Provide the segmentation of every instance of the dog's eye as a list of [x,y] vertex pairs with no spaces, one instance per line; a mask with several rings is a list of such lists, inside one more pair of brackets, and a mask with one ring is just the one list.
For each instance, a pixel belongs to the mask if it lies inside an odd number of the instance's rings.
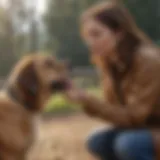
[[45,66],[49,68],[54,68],[54,64],[52,60],[48,59],[50,60],[46,60],[45,62]]

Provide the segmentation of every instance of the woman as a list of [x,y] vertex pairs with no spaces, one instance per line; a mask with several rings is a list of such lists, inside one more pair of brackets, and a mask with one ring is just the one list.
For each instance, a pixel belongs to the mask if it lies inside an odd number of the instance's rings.
[[68,89],[67,95],[69,99],[77,103],[81,103],[85,111],[90,115],[104,120],[104,121],[112,123],[114,127],[111,129],[107,129],[102,131],[98,131],[90,136],[87,144],[90,152],[98,157],[102,160],[153,160],[159,157],[158,152],[160,155],[160,55],[158,47],[152,43],[152,42],[137,26],[125,7],[123,5],[110,2],[106,2],[101,4],[94,6],[86,11],[82,16],[81,22],[82,36],[88,46],[91,53],[91,59],[98,69],[100,73],[102,88],[104,91],[104,100],[100,100],[95,97],[84,92],[72,86],[69,91]]

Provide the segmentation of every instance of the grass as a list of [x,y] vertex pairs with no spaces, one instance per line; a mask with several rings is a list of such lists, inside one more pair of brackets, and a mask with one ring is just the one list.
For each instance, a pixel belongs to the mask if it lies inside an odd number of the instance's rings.
[[[60,93],[59,95],[53,96],[50,101],[49,101],[45,110],[45,112],[64,112],[75,111],[80,110],[80,106],[78,105],[73,104],[68,102]],[[88,92],[95,95],[99,97],[100,95],[101,97],[101,93],[100,89],[96,88],[95,88],[91,87],[93,88],[88,88],[87,91]]]

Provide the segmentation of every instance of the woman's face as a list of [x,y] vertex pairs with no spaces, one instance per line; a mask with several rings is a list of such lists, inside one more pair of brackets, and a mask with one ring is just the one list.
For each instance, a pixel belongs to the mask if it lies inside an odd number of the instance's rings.
[[118,38],[115,33],[106,26],[97,21],[93,19],[88,19],[88,21],[86,21],[83,23],[82,30],[82,36],[88,47],[92,54],[96,55],[97,56],[105,56],[113,52],[116,46],[117,38]]

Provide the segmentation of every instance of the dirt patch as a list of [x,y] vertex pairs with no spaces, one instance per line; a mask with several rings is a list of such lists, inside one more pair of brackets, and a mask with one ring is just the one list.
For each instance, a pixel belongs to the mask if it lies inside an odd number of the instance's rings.
[[89,155],[86,150],[85,145],[85,140],[88,135],[90,132],[98,127],[104,127],[106,126],[97,120],[90,119],[90,118],[84,115],[74,115],[76,116],[71,116],[51,118],[46,121],[46,120],[42,121],[40,128],[39,135],[39,137],[31,152],[29,156],[29,160],[87,160],[89,159]]

